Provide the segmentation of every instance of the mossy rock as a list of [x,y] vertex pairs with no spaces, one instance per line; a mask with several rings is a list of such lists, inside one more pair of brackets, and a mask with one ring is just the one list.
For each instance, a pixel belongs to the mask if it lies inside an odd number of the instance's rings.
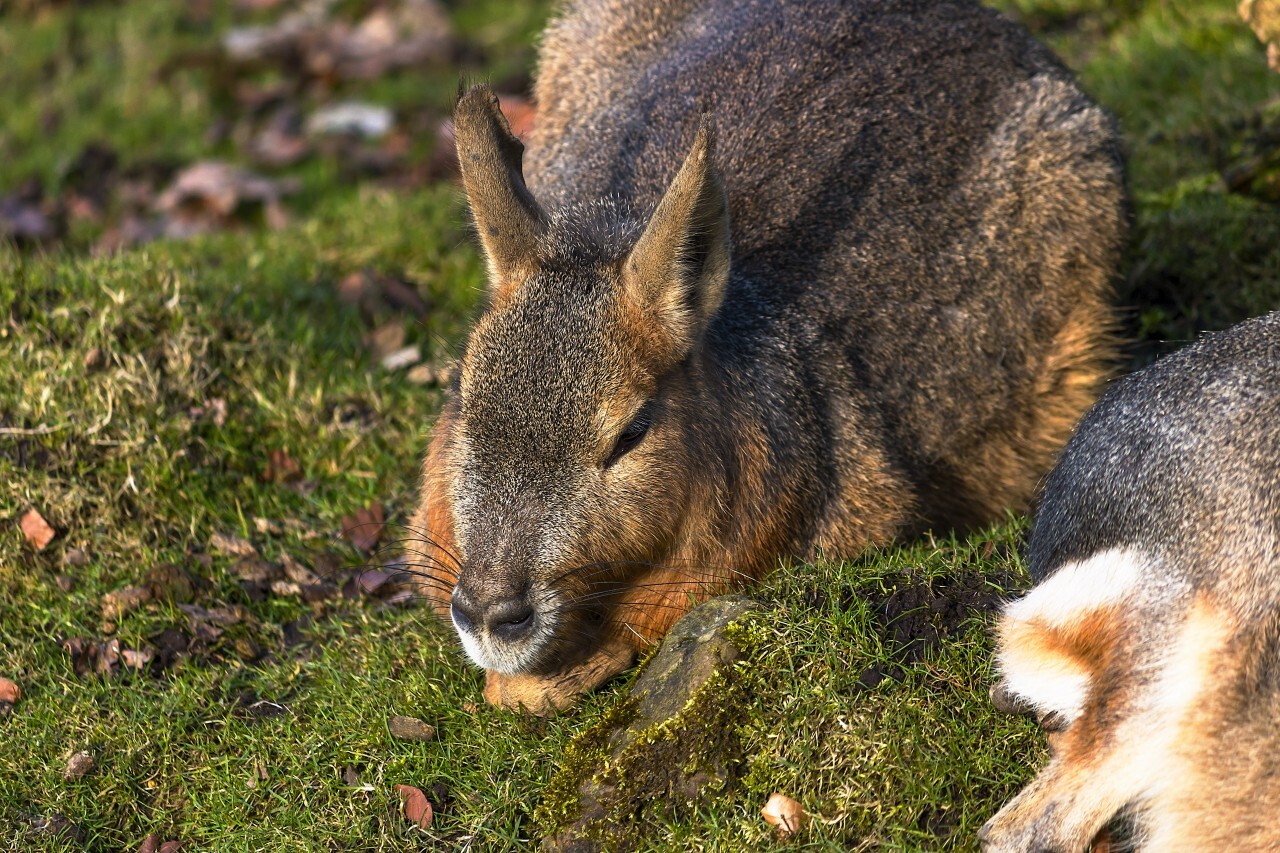
[[742,756],[734,712],[746,701],[736,667],[749,653],[736,642],[730,627],[760,605],[747,597],[732,595],[712,599],[688,613],[672,629],[633,686],[627,699],[596,726],[577,737],[566,758],[565,769],[550,783],[537,819],[546,835],[543,848],[560,851],[618,850],[636,846],[651,815],[674,816],[731,785]]

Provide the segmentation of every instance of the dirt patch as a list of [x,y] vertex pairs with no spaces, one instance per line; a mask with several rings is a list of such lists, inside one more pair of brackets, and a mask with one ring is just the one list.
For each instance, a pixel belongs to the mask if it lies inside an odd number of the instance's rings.
[[886,593],[870,599],[876,629],[894,662],[889,667],[871,666],[859,676],[860,685],[869,690],[886,677],[901,679],[905,668],[919,663],[949,638],[961,632],[970,619],[992,617],[1018,584],[1012,575],[974,572],[947,578],[924,579],[905,574],[893,580]]

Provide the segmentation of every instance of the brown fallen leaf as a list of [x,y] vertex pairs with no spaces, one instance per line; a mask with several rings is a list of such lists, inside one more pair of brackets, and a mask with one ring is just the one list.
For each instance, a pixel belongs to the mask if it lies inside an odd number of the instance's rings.
[[281,564],[289,580],[301,585],[314,585],[322,583],[322,579],[311,569],[289,554],[284,554],[281,558]]
[[103,596],[101,607],[103,618],[110,621],[118,620],[124,616],[152,599],[153,595],[150,589],[139,587],[126,587],[109,593]]
[[151,833],[146,837],[138,848],[137,853],[158,853],[161,842],[160,837],[157,833]]
[[358,573],[356,580],[358,587],[358,592],[368,595],[373,595],[394,577],[391,573],[378,569],[364,569]]
[[255,555],[245,557],[239,560],[230,567],[230,572],[243,582],[268,584],[283,577],[284,570],[281,566],[267,561]]
[[6,703],[10,705],[16,704],[19,700],[21,696],[21,690],[15,682],[7,678],[0,677],[0,703]]
[[304,474],[301,464],[291,457],[286,450],[278,449],[271,452],[263,473],[263,479],[268,482],[279,483],[291,483],[302,479]]
[[406,334],[403,322],[397,320],[393,320],[375,328],[365,336],[364,341],[366,347],[374,359],[380,361],[401,349],[404,345]]
[[182,842],[178,841],[167,841],[160,845],[158,853],[180,853],[183,846]]
[[153,208],[164,217],[164,236],[182,238],[225,229],[260,216],[266,226],[275,229],[287,223],[287,217],[281,203],[283,197],[297,190],[297,183],[266,178],[225,162],[209,160],[198,162],[179,173],[171,184],[155,201]]
[[121,665],[123,652],[133,651],[122,646],[118,639],[95,641],[80,637],[74,637],[62,641],[61,646],[69,655],[76,675],[82,679],[92,675],[112,675]]
[[243,557],[255,556],[258,552],[253,545],[243,538],[235,534],[215,533],[210,540],[210,544],[213,549],[228,556]]
[[86,834],[83,828],[62,814],[55,813],[47,816],[43,815],[31,817],[29,824],[31,833],[35,835],[62,839],[79,844],[84,842]]
[[775,791],[770,797],[766,804],[762,809],[762,814],[767,822],[775,828],[780,837],[787,838],[795,836],[804,826],[808,820],[808,816],[801,804],[795,800]]
[[139,671],[146,667],[154,658],[154,652],[149,649],[145,649],[135,650],[126,648],[121,651],[121,659],[125,666]]
[[409,370],[406,377],[410,383],[418,385],[445,386],[449,384],[452,379],[453,371],[453,364],[448,362],[417,365]]
[[70,757],[64,769],[63,778],[67,781],[74,781],[82,778],[93,769],[95,762],[91,754],[86,751],[78,751]]
[[341,524],[341,536],[359,550],[366,553],[372,552],[379,543],[385,527],[383,506],[376,502],[343,518]]
[[38,182],[28,181],[16,194],[0,195],[0,240],[11,241],[21,247],[31,247],[60,237],[62,227],[60,212],[53,201],[45,199],[43,189]]
[[273,112],[247,143],[248,154],[255,163],[270,168],[281,168],[294,165],[313,153],[313,147],[303,134],[303,123],[300,111],[293,105],[284,105]]
[[415,787],[401,784],[396,784],[395,789],[402,801],[403,813],[408,821],[424,829],[430,827],[434,816],[432,805],[421,790]]
[[302,4],[270,25],[238,27],[228,31],[221,42],[225,58],[231,64],[258,68],[273,64],[292,77],[317,78],[323,80],[376,79],[395,69],[446,63],[455,59],[456,43],[447,13],[436,0],[393,0],[379,5],[355,24],[331,14],[332,2]]
[[56,532],[36,509],[30,508],[22,517],[20,521],[20,527],[28,543],[37,551],[43,551],[56,536]]
[[144,582],[153,599],[173,601],[177,603],[188,603],[192,601],[201,585],[200,581],[178,565],[173,563],[162,563],[154,566],[147,572]]

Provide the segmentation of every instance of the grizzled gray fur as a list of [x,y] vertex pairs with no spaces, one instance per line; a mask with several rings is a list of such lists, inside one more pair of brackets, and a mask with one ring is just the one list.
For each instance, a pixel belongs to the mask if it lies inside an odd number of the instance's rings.
[[544,36],[536,87],[538,117],[526,157],[482,86],[461,98],[456,115],[462,174],[490,273],[490,306],[471,332],[455,394],[434,430],[417,525],[433,560],[432,588],[475,659],[490,670],[490,698],[512,704],[519,678],[563,697],[617,671],[696,599],[772,569],[781,557],[852,556],[865,547],[922,531],[985,524],[1025,505],[1109,370],[1112,282],[1125,237],[1125,197],[1117,130],[1051,54],[1012,21],[968,1],[578,0],[567,5]]

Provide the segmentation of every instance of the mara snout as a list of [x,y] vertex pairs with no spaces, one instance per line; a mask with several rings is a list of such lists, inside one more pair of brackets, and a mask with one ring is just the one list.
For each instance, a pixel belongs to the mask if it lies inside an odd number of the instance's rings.
[[625,667],[695,602],[773,569],[784,558],[840,557],[930,529],[966,529],[1023,508],[1098,389],[1112,357],[1110,286],[1125,238],[1124,182],[1115,127],[1050,52],[1014,23],[970,0],[662,0],[570,0],[542,39],[537,80],[538,128],[524,149],[484,86],[463,94],[454,112],[461,173],[489,279],[487,305],[470,332],[450,396],[432,431],[417,518],[429,594],[458,630],[470,658],[489,671],[489,699],[543,710],[563,705]]

